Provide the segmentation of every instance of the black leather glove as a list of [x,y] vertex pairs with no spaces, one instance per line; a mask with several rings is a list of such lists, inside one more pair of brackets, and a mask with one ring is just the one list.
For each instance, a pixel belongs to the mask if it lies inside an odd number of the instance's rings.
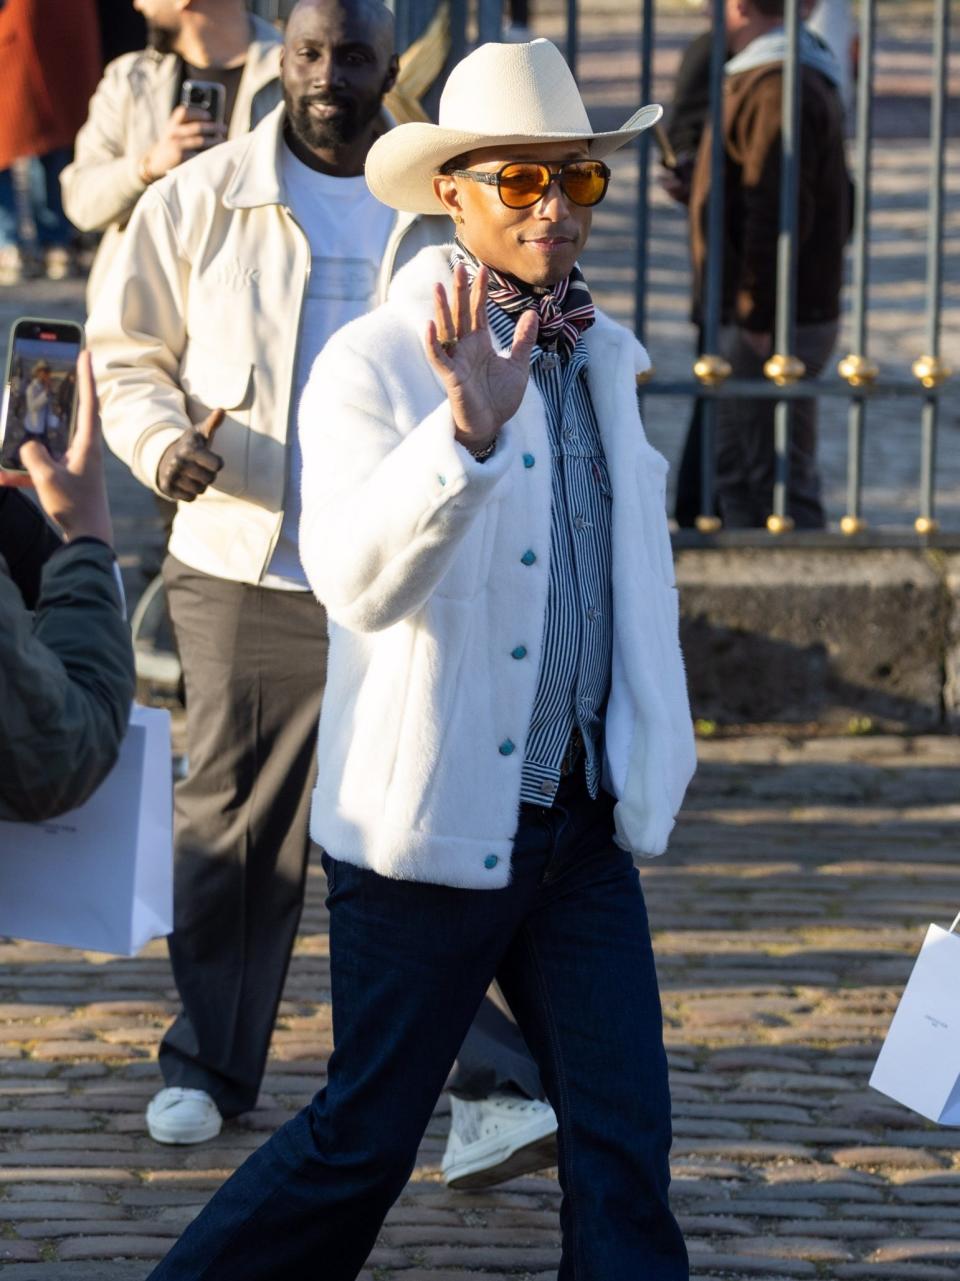
[[216,409],[199,426],[186,429],[162,454],[157,472],[157,486],[163,494],[172,499],[190,502],[207,489],[223,466],[223,459],[210,448],[215,433],[224,417],[224,410]]

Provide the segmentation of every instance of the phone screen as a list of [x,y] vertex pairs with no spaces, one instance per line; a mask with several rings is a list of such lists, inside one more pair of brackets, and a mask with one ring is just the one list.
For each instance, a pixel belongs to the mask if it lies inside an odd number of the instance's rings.
[[43,443],[54,458],[63,458],[71,440],[76,416],[77,361],[83,346],[82,326],[73,322],[22,319],[15,322],[11,336],[1,422],[0,465],[4,470],[23,471],[19,450],[24,441],[33,439]]

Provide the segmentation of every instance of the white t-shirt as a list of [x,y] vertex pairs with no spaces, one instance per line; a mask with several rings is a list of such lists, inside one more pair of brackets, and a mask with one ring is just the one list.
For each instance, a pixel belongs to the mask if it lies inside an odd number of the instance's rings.
[[394,211],[379,202],[370,192],[363,176],[342,178],[321,174],[304,164],[284,144],[282,162],[282,178],[289,207],[309,240],[312,263],[301,316],[287,443],[287,469],[283,520],[279,540],[260,583],[267,587],[304,590],[308,587],[298,554],[298,532],[301,510],[300,494],[302,462],[295,413],[315,359],[329,338],[342,326],[370,310],[374,300],[379,269],[395,217]]

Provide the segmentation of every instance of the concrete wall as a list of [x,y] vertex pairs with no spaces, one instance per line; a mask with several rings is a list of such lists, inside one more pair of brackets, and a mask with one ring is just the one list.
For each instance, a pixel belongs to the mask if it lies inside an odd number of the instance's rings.
[[762,723],[816,723],[839,730],[858,723],[862,728],[960,731],[960,555],[920,550],[823,550],[773,549],[680,550],[676,555],[682,619],[681,630],[695,717],[723,724]]

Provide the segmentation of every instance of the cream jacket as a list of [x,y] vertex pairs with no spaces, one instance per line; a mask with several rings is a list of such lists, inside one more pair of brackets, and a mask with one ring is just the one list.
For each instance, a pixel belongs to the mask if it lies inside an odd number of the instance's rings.
[[[286,446],[301,312],[310,265],[309,241],[285,204],[280,165],[284,108],[280,106],[246,137],[220,145],[177,168],[150,188],[138,203],[88,323],[106,440],[142,483],[154,489],[160,456],[187,426],[201,422],[214,407],[228,411],[213,444],[225,462],[215,484],[192,503],[179,503],[169,547],[174,557],[203,572],[235,581],[259,583],[280,535],[286,477]],[[378,296],[383,297],[394,269],[446,234],[447,219],[398,214],[381,268]]]
[[[60,175],[64,209],[72,223],[81,230],[104,233],[88,282],[87,299],[90,308],[117,249],[125,226],[145,187],[139,175],[140,160],[161,135],[175,106],[180,62],[175,53],[162,56],[147,49],[121,56],[109,64],[90,104],[88,116],[76,139],[74,160]],[[251,14],[251,40],[229,128],[230,139],[247,133],[282,100],[278,62],[282,38],[275,27]]]
[[[448,401],[423,352],[435,281],[450,279],[450,246],[424,250],[393,282],[386,305],[338,331],[317,359],[300,405],[299,428],[304,459],[300,553],[309,581],[329,613],[330,651],[318,742],[318,779],[312,805],[311,836],[333,856],[395,878],[482,889],[498,889],[509,882],[512,841],[517,827],[524,748],[536,693],[549,579],[551,460],[544,405],[532,380],[516,415],[505,425],[492,458],[480,465],[455,441]],[[605,734],[605,782],[616,797],[617,840],[638,855],[662,854],[695,764],[692,724],[678,637],[678,605],[665,509],[666,461],[647,442],[639,416],[635,379],[650,362],[632,334],[601,313],[586,334],[589,382],[612,483],[613,655]],[[507,739],[519,750],[500,754]]]

